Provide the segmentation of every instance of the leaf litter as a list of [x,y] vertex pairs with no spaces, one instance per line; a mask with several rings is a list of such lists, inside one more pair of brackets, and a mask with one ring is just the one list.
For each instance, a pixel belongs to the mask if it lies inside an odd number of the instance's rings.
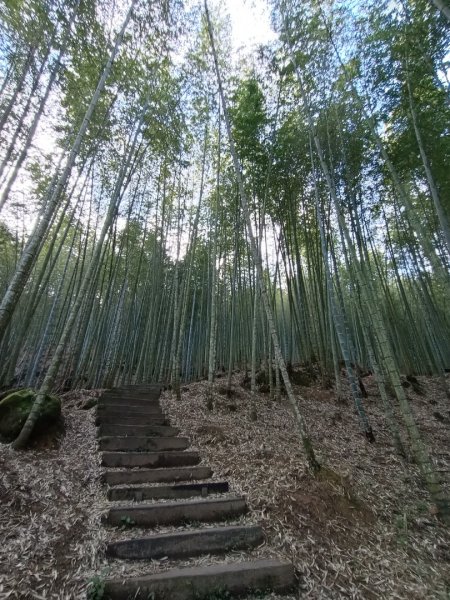
[[[272,557],[293,561],[300,579],[296,596],[265,595],[266,600],[293,600],[298,597],[324,600],[337,598],[372,599],[448,599],[450,587],[449,566],[450,559],[448,530],[436,519],[434,507],[423,486],[417,466],[401,459],[394,453],[371,376],[363,381],[370,397],[365,401],[378,441],[369,445],[359,432],[350,402],[337,403],[332,392],[315,384],[310,387],[296,387],[316,451],[325,468],[319,477],[313,479],[307,470],[290,409],[283,397],[277,402],[258,392],[252,400],[259,416],[255,422],[250,417],[251,394],[242,384],[242,373],[234,373],[232,400],[224,396],[220,378],[214,383],[212,411],[207,409],[208,383],[198,382],[183,387],[182,402],[178,402],[169,390],[162,395],[162,403],[171,420],[201,453],[202,462],[214,468],[213,480],[228,479],[231,494],[244,494],[252,511],[228,523],[261,523],[265,533],[265,544],[249,551],[230,552],[222,557],[206,555],[184,561],[159,560],[135,562],[107,561],[103,553],[107,541],[143,536],[148,530],[104,527],[100,519],[109,506],[101,479],[100,455],[97,450],[94,411],[78,410],[101,391],[75,391],[64,395],[65,434],[52,446],[15,453],[9,446],[0,446],[0,504],[0,599],[27,599],[68,600],[85,598],[87,580],[93,577],[126,577],[180,567]],[[447,402],[436,378],[420,378],[427,393],[424,397],[407,390],[437,470],[448,473],[449,465]],[[163,532],[214,525],[207,522],[177,527],[161,527],[153,530]]]
[[76,410],[73,400],[77,398],[83,399],[94,392],[81,392],[69,394],[68,402],[63,401],[64,433],[57,439],[43,445],[37,442],[25,451],[15,451],[8,445],[0,445],[0,599],[22,599],[71,600],[85,597],[86,575],[96,571],[105,532],[99,522],[107,504],[99,482],[101,470],[96,441],[95,415],[92,411]]
[[[254,520],[263,526],[267,547],[278,556],[293,561],[300,577],[299,589],[302,598],[321,600],[338,598],[444,600],[450,598],[450,538],[448,529],[435,517],[435,508],[423,484],[418,468],[411,460],[405,461],[396,455],[380,405],[376,384],[372,376],[364,377],[364,384],[368,394],[365,404],[376,436],[376,443],[369,444],[359,431],[346,381],[342,380],[343,396],[338,403],[333,391],[324,389],[317,381],[308,387],[294,386],[318,456],[324,468],[316,479],[308,473],[291,409],[284,397],[277,401],[270,399],[269,394],[257,393],[252,398],[243,373],[234,373],[231,397],[225,396],[223,380],[217,379],[213,389],[213,410],[207,409],[208,383],[203,381],[184,386],[180,403],[171,391],[164,392],[162,403],[173,426],[178,427],[199,449],[204,461],[212,467],[215,477],[228,479],[232,491],[246,496]],[[446,396],[437,378],[419,377],[424,393],[423,397],[408,388],[407,392],[436,469],[444,474],[449,471],[450,459],[449,436],[450,418],[435,415],[449,415]],[[251,401],[257,410],[257,421],[250,419]],[[447,497],[450,491],[444,480]]]

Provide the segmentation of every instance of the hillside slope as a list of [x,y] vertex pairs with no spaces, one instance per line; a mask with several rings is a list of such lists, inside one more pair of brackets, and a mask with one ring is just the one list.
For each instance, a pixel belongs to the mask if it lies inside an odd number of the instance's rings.
[[[359,432],[356,417],[349,402],[338,404],[332,392],[314,383],[309,387],[298,387],[312,436],[324,468],[317,480],[308,475],[291,413],[283,397],[277,402],[260,392],[255,395],[258,421],[250,420],[250,395],[241,372],[234,375],[233,394],[228,397],[221,377],[215,382],[212,411],[206,407],[207,382],[197,382],[183,387],[181,403],[167,390],[161,401],[171,420],[192,442],[219,478],[227,478],[235,490],[246,495],[253,515],[264,527],[267,544],[253,552],[291,559],[299,572],[302,597],[320,600],[339,598],[382,599],[388,598],[445,600],[449,593],[450,532],[433,516],[435,511],[414,464],[402,461],[394,454],[371,376],[363,380],[369,396],[365,402],[376,436],[376,444],[369,444]],[[79,401],[99,394],[96,390],[68,393],[63,399],[65,430],[57,441],[35,446],[25,452],[15,452],[5,445],[0,445],[0,500],[2,508],[0,515],[0,599],[34,599],[71,600],[85,597],[86,582],[96,573],[102,573],[106,567],[104,556],[105,533],[99,522],[106,506],[96,441],[95,410],[81,410]],[[421,396],[407,390],[437,469],[448,472],[450,454],[448,445],[450,421],[446,400],[435,379],[419,378],[425,394]],[[239,560],[239,553],[230,553],[224,560]],[[208,556],[197,559],[203,564],[216,560]]]

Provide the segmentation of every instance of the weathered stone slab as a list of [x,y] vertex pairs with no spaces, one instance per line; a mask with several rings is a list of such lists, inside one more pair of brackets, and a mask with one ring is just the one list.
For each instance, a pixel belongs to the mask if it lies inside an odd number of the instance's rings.
[[111,388],[105,391],[106,394],[111,393],[133,392],[142,393],[149,393],[147,392],[156,393],[160,393],[162,390],[162,385],[150,384],[148,385],[124,385]]
[[157,400],[160,396],[160,390],[155,389],[141,390],[130,389],[128,390],[123,389],[121,390],[110,390],[103,393],[101,397],[104,398],[116,398],[120,397],[125,398],[136,398],[152,400]]
[[124,384],[110,388],[106,391],[125,391],[129,390],[136,391],[151,391],[156,390],[160,391],[163,389],[163,385],[159,383],[141,383],[139,384]]
[[158,483],[167,482],[186,481],[202,479],[206,479],[212,476],[212,471],[210,467],[204,466],[182,467],[146,469],[119,471],[106,471],[102,476],[102,481],[110,486],[128,484]]
[[159,397],[136,396],[118,395],[112,396],[103,396],[99,399],[99,403],[133,404],[135,403],[137,404],[144,403],[147,405],[159,405],[160,401]]
[[133,451],[138,452],[159,451],[184,450],[188,448],[190,444],[188,438],[174,437],[169,437],[127,436],[123,437],[113,436],[99,438],[99,446],[101,450],[108,451]]
[[153,595],[156,600],[166,598],[172,600],[193,600],[227,592],[238,595],[254,590],[271,590],[277,592],[287,592],[295,586],[295,578],[293,565],[287,562],[278,560],[259,560],[247,562],[234,563],[179,569],[172,569],[162,573],[125,580],[105,580],[105,597],[109,600],[146,600]]
[[209,528],[157,535],[148,537],[116,542],[108,545],[106,552],[108,556],[124,559],[155,559],[167,556],[169,559],[187,557],[211,553],[219,554],[234,549],[248,548],[260,544],[263,540],[263,533],[260,526],[229,526],[217,528]]
[[103,424],[138,425],[167,425],[168,421],[164,415],[141,415],[125,416],[118,414],[97,414],[96,421],[97,425]]
[[200,463],[200,458],[197,452],[171,451],[167,452],[102,452],[102,465],[108,467],[152,467],[152,468],[194,465]]
[[159,405],[149,406],[144,407],[140,406],[136,406],[129,404],[121,404],[123,405],[105,406],[98,406],[97,415],[113,415],[134,416],[134,415],[141,416],[145,416],[152,415],[158,416],[163,415],[163,411]]
[[135,504],[119,507],[110,508],[106,520],[109,524],[119,525],[126,521],[130,524],[141,526],[152,526],[178,523],[188,521],[218,521],[238,516],[247,511],[246,500],[242,497],[232,497],[223,499],[210,499],[187,502],[178,502],[147,504]]
[[160,407],[160,400],[151,400],[139,398],[133,398],[111,397],[101,397],[98,402],[98,407],[106,407],[128,405],[147,407]]
[[152,425],[126,425],[102,424],[99,428],[97,433],[98,437],[115,436],[121,437],[128,436],[132,436],[173,437],[179,435],[179,429],[170,426]]
[[177,484],[166,486],[146,486],[123,488],[113,488],[108,490],[108,499],[112,501],[142,501],[161,498],[168,499],[179,499],[200,496],[205,497],[210,494],[225,493],[229,491],[229,487],[228,482],[205,482],[203,483],[197,483]]

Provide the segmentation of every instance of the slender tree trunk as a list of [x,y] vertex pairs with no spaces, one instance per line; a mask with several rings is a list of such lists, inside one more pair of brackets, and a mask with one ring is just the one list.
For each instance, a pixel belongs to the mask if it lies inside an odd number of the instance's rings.
[[205,11],[213,58],[219,87],[227,133],[235,171],[239,189],[242,208],[247,227],[253,259],[256,266],[261,292],[262,301],[266,315],[274,347],[276,359],[285,385],[288,398],[295,415],[298,431],[301,438],[309,466],[314,473],[321,469],[315,455],[313,446],[306,428],[306,424],[300,410],[291,385],[282,353],[266,286],[263,277],[262,257],[253,232],[249,209],[249,205],[243,182],[240,164],[234,144],[225,96],[222,84],[211,22],[208,9],[207,0],[205,0]]
[[22,91],[25,81],[25,79],[32,64],[34,58],[35,48],[31,47],[28,51],[24,64],[15,88],[13,93],[2,114],[0,117],[0,132],[2,132],[5,125],[14,107],[17,103],[19,96]]
[[446,18],[450,23],[450,7],[446,4],[445,0],[431,0],[434,5]]
[[49,96],[59,70],[62,53],[60,53],[50,76],[44,95],[39,104],[39,106],[25,140],[24,145],[17,159],[11,174],[6,182],[5,187],[0,198],[0,212],[7,201],[10,191],[16,180],[21,167],[26,159],[30,146],[35,134],[41,117],[43,113]]
[[0,306],[0,343],[1,343],[18,301],[25,287],[40,247],[48,229],[49,224],[59,204],[61,193],[70,175],[80,148],[83,138],[113,65],[123,39],[135,5],[137,0],[133,0],[121,28],[116,38],[115,44],[104,69],[76,137],[62,173],[55,183],[54,189],[52,183],[50,187],[51,194],[42,213],[38,219],[23,252],[15,273]]
[[409,79],[409,75],[407,72],[407,83],[411,115],[414,131],[427,180],[430,192],[438,218],[444,237],[448,253],[450,256],[450,228],[440,200],[438,190],[432,174],[431,167],[424,147],[422,138],[418,124],[416,111],[414,106],[412,93]]
[[70,311],[60,338],[49,367],[26,421],[19,435],[12,445],[16,449],[24,446],[27,442],[37,421],[46,396],[51,392],[63,357],[67,347],[76,320],[79,314],[81,307],[97,273],[101,258],[105,239],[117,214],[119,203],[131,178],[131,173],[125,178],[130,167],[132,155],[137,143],[137,139],[142,123],[141,119],[136,129],[133,141],[129,149],[127,157],[121,166],[100,234],[96,242],[94,252]]

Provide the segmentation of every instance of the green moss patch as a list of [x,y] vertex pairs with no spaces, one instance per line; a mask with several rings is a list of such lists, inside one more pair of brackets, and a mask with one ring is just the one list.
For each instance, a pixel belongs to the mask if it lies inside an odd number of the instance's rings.
[[[20,432],[30,412],[37,394],[33,389],[21,389],[10,394],[0,401],[0,440],[4,442],[9,442],[14,440]],[[41,408],[40,412],[33,434],[43,433],[47,431],[61,419],[61,403],[58,397],[47,395]]]

